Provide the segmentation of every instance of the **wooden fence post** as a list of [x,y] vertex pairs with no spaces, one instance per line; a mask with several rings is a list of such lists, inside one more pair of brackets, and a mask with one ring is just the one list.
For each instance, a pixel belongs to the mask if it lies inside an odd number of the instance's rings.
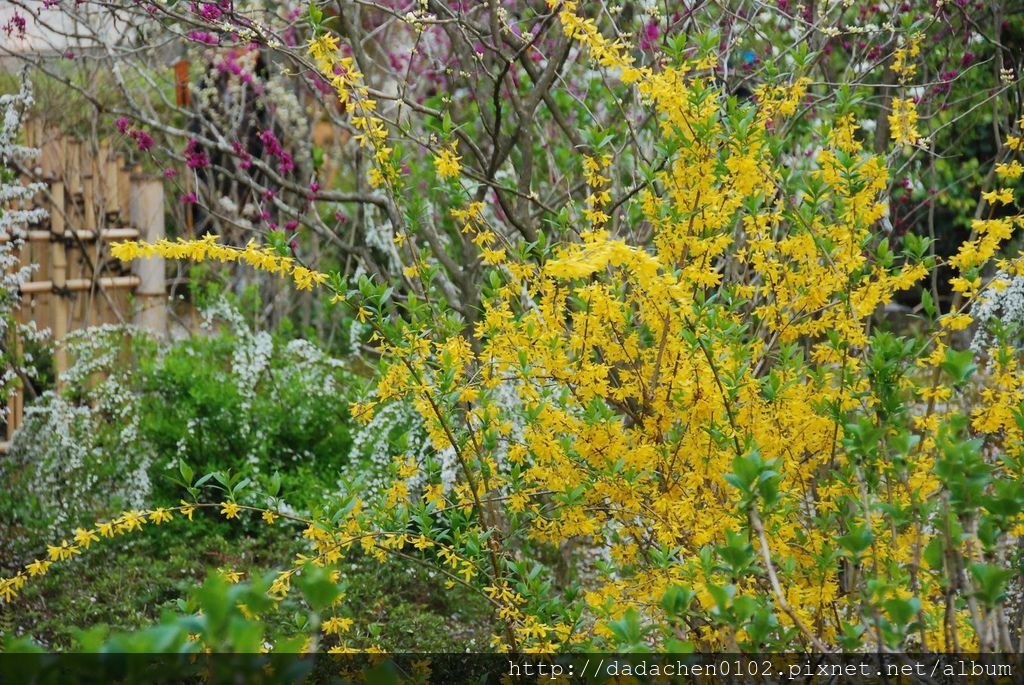
[[[20,387],[19,381],[16,380],[10,390],[7,400],[6,431],[5,442],[0,444],[0,453],[4,453],[12,440],[15,432],[20,426],[23,420],[24,389]],[[21,349],[21,343],[20,339],[16,339],[14,343],[16,347],[17,354],[20,355]]]
[[[140,280],[135,292],[138,300],[138,307],[134,323],[161,336],[166,335],[167,329],[166,301],[165,262],[162,257],[134,260],[133,270]],[[159,179],[137,176],[132,177],[129,207],[131,224],[139,230],[140,238],[149,242],[156,242],[165,238],[163,182]]]
[[65,236],[65,186],[63,182],[58,181],[51,184],[51,192],[52,200],[50,210],[51,234],[51,278],[52,286],[51,295],[52,331],[54,347],[53,355],[55,378],[58,389],[62,387],[61,377],[68,367],[67,351],[63,341],[68,329],[68,293],[66,289],[67,263]]

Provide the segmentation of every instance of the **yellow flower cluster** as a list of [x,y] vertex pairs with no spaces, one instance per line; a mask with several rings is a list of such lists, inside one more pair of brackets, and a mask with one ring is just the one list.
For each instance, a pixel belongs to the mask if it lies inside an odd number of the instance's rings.
[[898,144],[916,144],[920,137],[917,128],[918,115],[915,102],[910,99],[894,98],[892,102],[892,111],[889,115],[890,137]]
[[799,104],[806,94],[810,79],[806,77],[800,77],[791,84],[762,84],[755,89],[755,95],[759,104],[762,114],[770,118],[777,116],[790,117],[794,115]]
[[328,80],[335,90],[341,103],[348,104],[354,99],[367,98],[367,90],[362,80],[362,75],[352,58],[341,56],[339,52],[339,46],[337,38],[329,33],[325,33],[310,42],[308,53],[313,59],[318,69]]
[[456,140],[448,147],[438,152],[434,159],[434,162],[438,177],[444,180],[458,176],[461,170],[460,162],[461,158],[456,154],[457,150],[458,141]]
[[160,257],[175,260],[231,262],[243,263],[253,268],[290,278],[298,289],[307,290],[323,285],[328,279],[327,274],[310,269],[299,264],[293,258],[281,255],[270,248],[253,243],[241,248],[219,244],[215,235],[208,235],[202,239],[169,241],[163,240],[153,243],[130,241],[115,243],[111,249],[112,256],[126,262],[134,259]]
[[[938,532],[931,521],[919,517],[900,527],[883,525],[881,509],[909,511],[941,491],[935,468],[939,425],[923,414],[914,421],[921,447],[900,452],[900,471],[877,474],[886,485],[862,506],[862,463],[847,445],[847,415],[882,405],[871,382],[871,318],[897,294],[921,284],[932,267],[922,258],[889,259],[875,254],[889,179],[885,159],[863,149],[853,114],[834,121],[813,173],[817,196],[774,200],[785,187],[768,140],[797,111],[811,84],[804,78],[761,88],[752,125],[738,131],[720,117],[720,102],[708,97],[698,64],[658,70],[636,67],[621,42],[605,39],[593,21],[576,15],[577,2],[552,2],[568,35],[650,102],[677,149],[664,170],[636,197],[644,220],[654,228],[653,246],[633,246],[597,227],[582,232],[580,243],[560,245],[542,270],[508,270],[512,281],[484,302],[471,345],[452,350],[450,340],[394,345],[398,358],[384,371],[387,398],[409,397],[424,419],[436,449],[457,452],[465,479],[447,496],[452,506],[475,511],[491,535],[489,504],[498,492],[509,492],[505,516],[525,517],[528,534],[539,545],[600,544],[623,574],[596,578],[586,595],[590,615],[615,621],[631,608],[647,616],[672,585],[692,587],[704,613],[722,605],[721,587],[732,582],[737,598],[772,596],[780,623],[806,637],[808,645],[834,644],[848,624],[859,622],[865,602],[877,607],[912,595],[920,605],[922,644],[944,645],[944,624],[970,622],[966,608],[947,611],[941,578],[919,573],[910,589],[905,582]],[[756,504],[741,508],[727,476],[754,450],[778,477],[781,505],[762,512]],[[770,562],[777,588],[755,576],[739,583],[706,558],[708,550],[727,543],[737,530],[749,531],[753,556]],[[513,638],[499,638],[504,645],[552,650],[569,647],[569,633],[526,612],[517,599],[499,612],[516,620]],[[1007,431],[1024,386],[1016,367],[1005,370],[974,425],[990,432]],[[988,263],[1017,219],[993,219],[975,224],[978,240],[949,262],[959,268]],[[865,526],[880,543],[838,563],[835,534],[821,518],[841,517],[849,527]],[[583,158],[583,170],[590,190],[587,219],[594,225],[604,222],[607,159]],[[916,108],[912,100],[895,99],[891,124],[895,141],[918,143]],[[954,389],[933,384],[928,374],[900,380],[897,390],[912,398],[947,402]],[[510,383],[529,418],[514,434],[494,395]],[[738,635],[707,626],[692,633],[707,648],[735,647]],[[849,591],[854,566],[880,570],[870,598]],[[939,336],[920,360],[925,368],[943,365],[948,351]],[[500,570],[491,572],[487,597],[508,599],[512,592]],[[962,310],[941,318],[939,329],[952,332],[971,324]],[[502,444],[515,475],[498,469],[493,446]],[[456,215],[471,230],[478,230],[472,209]],[[611,636],[598,620],[589,637]],[[991,201],[1013,200],[999,188]],[[391,504],[412,493],[404,486]],[[1016,173],[1008,162],[1000,173]],[[964,634],[960,646],[975,644]]]
[[604,154],[599,158],[595,158],[588,155],[583,157],[584,172],[587,183],[590,189],[590,193],[586,199],[588,207],[583,214],[596,228],[608,221],[610,217],[601,209],[612,200],[607,187],[611,181],[605,174],[612,161],[611,154]]
[[212,505],[190,504],[182,502],[181,506],[141,511],[126,511],[110,521],[98,521],[90,528],[76,528],[73,534],[73,541],[62,540],[60,544],[47,546],[47,555],[45,559],[37,559],[24,565],[24,570],[9,578],[0,578],[0,601],[7,602],[13,601],[29,578],[46,575],[54,564],[70,560],[89,549],[92,543],[140,530],[148,523],[159,525],[171,521],[176,512],[190,519],[196,507]]
[[898,48],[894,53],[893,58],[892,69],[900,78],[901,82],[905,82],[912,78],[916,73],[917,65],[911,61],[920,54],[921,44],[923,37],[919,32],[910,37],[909,43]]
[[601,33],[593,21],[579,16],[577,12],[579,3],[574,0],[546,0],[550,10],[560,7],[559,16],[565,35],[588,47],[593,58],[602,66],[620,70],[622,80],[627,83],[635,82],[642,76],[642,72],[633,67],[634,60],[628,53],[627,47],[621,40],[609,41]]
[[369,180],[372,187],[391,186],[399,180],[393,157],[393,149],[387,145],[388,134],[386,124],[377,114],[377,102],[370,96],[360,71],[352,58],[340,54],[338,39],[331,34],[326,32],[311,41],[307,51],[313,59],[317,69],[335,89],[340,102],[351,110],[351,122],[358,132],[354,139],[362,146],[372,151],[374,165],[370,172]]
[[[241,505],[230,499],[217,503],[191,503],[182,501],[179,506],[127,511],[108,521],[98,521],[90,528],[75,528],[71,541],[66,539],[55,545],[48,545],[46,558],[34,560],[25,564],[22,571],[9,578],[0,578],[0,602],[8,603],[14,600],[29,578],[47,575],[53,564],[71,560],[80,555],[94,543],[142,530],[147,524],[160,525],[173,521],[178,514],[182,520],[192,521],[196,509],[215,509],[227,519],[239,519],[242,511],[259,512],[263,521],[270,526],[283,514],[267,509]],[[241,573],[226,570],[223,574],[229,582],[236,583],[240,581]],[[287,515],[290,519],[303,522],[312,527],[314,522]]]
[[471,202],[466,209],[453,208],[450,213],[453,218],[462,224],[461,232],[467,234],[473,234],[472,242],[480,251],[480,257],[482,262],[487,265],[499,265],[514,269],[519,265],[507,263],[507,256],[505,238],[489,228],[483,216],[484,202]]

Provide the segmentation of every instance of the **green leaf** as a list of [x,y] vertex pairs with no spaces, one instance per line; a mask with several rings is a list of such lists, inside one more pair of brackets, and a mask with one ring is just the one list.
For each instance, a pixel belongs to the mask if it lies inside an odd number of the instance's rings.
[[873,540],[873,536],[871,530],[861,526],[853,529],[847,534],[839,537],[837,540],[841,547],[849,552],[856,557],[865,551],[871,544]]
[[281,474],[276,470],[269,480],[267,487],[267,493],[272,497],[277,497],[280,492],[281,484]]
[[921,602],[915,597],[909,599],[899,598],[890,599],[884,602],[883,606],[891,620],[895,625],[905,629],[909,628],[915,616],[921,609]]
[[968,380],[977,368],[974,362],[974,353],[970,350],[955,351],[952,349],[947,349],[944,361],[939,365],[951,378],[955,386],[960,386]]
[[635,647],[641,644],[643,639],[643,632],[640,624],[639,615],[635,608],[630,607],[625,613],[621,619],[608,623],[609,627],[619,644],[621,648],[630,648]]
[[941,570],[943,566],[943,556],[944,552],[943,545],[941,538],[935,536],[925,548],[923,554],[923,558],[927,565],[933,570]]
[[309,7],[309,19],[314,28],[318,28],[323,22],[323,12],[319,7],[314,0],[310,0]]
[[671,586],[665,593],[660,601],[660,606],[669,617],[679,617],[685,615],[696,596],[694,592],[688,588],[681,586]]
[[191,485],[194,474],[193,470],[184,460],[179,458],[179,471],[186,485]]
[[1013,574],[1010,570],[991,564],[974,563],[970,565],[970,571],[975,580],[978,587],[974,595],[979,599],[989,608],[994,607],[1004,601],[1006,597],[1005,593],[1007,581]]
[[338,597],[341,593],[336,583],[330,581],[330,571],[310,564],[303,569],[303,573],[296,578],[296,583],[308,603],[313,610],[318,612],[330,606]]

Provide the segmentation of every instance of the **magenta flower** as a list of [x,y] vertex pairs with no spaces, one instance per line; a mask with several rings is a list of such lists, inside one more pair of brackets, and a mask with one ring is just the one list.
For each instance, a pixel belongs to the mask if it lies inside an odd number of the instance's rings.
[[269,130],[265,130],[259,134],[259,138],[263,144],[264,150],[265,153],[272,156],[278,156],[282,152],[282,148],[275,134]]
[[238,158],[238,166],[242,169],[249,169],[252,165],[251,156],[240,142],[236,141],[231,144],[234,152]]
[[9,37],[13,34],[18,36],[20,38],[24,38],[26,34],[27,24],[25,17],[20,14],[15,10],[13,17],[3,26],[3,30]]
[[219,44],[219,38],[214,34],[202,31],[190,31],[187,36],[189,40],[199,43],[213,46]]
[[199,143],[194,139],[190,139],[187,144],[184,153],[187,166],[191,168],[200,168],[209,166],[209,160],[206,155],[199,147]]
[[291,154],[287,152],[281,152],[280,157],[280,162],[277,168],[280,174],[286,174],[294,169],[294,163]]
[[204,20],[208,22],[213,22],[218,20],[222,14],[221,10],[215,5],[211,3],[205,3],[197,8],[193,5],[193,11]]
[[645,27],[640,39],[640,47],[644,50],[656,50],[660,34],[657,22],[652,19]]
[[132,130],[129,135],[136,142],[137,148],[141,151],[146,151],[153,147],[155,141],[151,135],[144,131],[140,130]]

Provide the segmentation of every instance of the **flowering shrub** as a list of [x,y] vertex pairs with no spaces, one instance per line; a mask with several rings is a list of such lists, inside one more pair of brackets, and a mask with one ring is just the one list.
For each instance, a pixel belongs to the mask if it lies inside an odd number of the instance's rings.
[[[37,329],[34,322],[23,323],[16,320],[14,315],[20,306],[20,286],[30,279],[35,266],[22,264],[18,258],[18,253],[25,244],[25,226],[45,218],[45,210],[31,207],[32,198],[43,188],[41,184],[23,184],[18,176],[18,166],[35,158],[39,152],[19,144],[18,139],[23,116],[33,103],[31,82],[27,78],[22,81],[19,92],[0,96],[0,176],[0,235],[6,239],[0,242],[0,396],[6,396],[15,385],[23,385],[37,375],[37,361],[32,353],[46,337],[46,331]],[[5,422],[7,407],[5,402],[0,408],[0,421]]]
[[[1021,539],[1024,508],[1024,372],[1009,330],[996,328],[975,353],[958,338],[1024,270],[1024,261],[1006,249],[1024,218],[1015,211],[1023,150],[1020,112],[996,114],[1001,146],[966,236],[944,257],[932,238],[894,227],[892,177],[942,129],[941,117],[926,118],[912,91],[923,51],[916,31],[900,33],[885,72],[890,81],[872,141],[855,88],[816,88],[806,45],[790,46],[791,72],[767,67],[744,99],[723,86],[718,35],[668,38],[656,59],[645,59],[658,33],[646,29],[640,51],[587,16],[588,4],[551,0],[538,16],[558,30],[555,54],[577,54],[590,69],[587,83],[610,82],[593,115],[608,118],[639,110],[638,129],[587,132],[568,150],[550,150],[549,172],[570,188],[540,198],[527,176],[505,186],[500,116],[502,75],[484,126],[497,130],[490,161],[447,111],[412,108],[430,122],[429,164],[407,174],[401,153],[403,118],[385,107],[386,94],[370,87],[357,40],[342,41],[333,27],[353,28],[311,6],[307,72],[342,108],[380,207],[391,212],[384,269],[343,272],[306,266],[295,244],[276,234],[264,245],[234,246],[207,239],[119,244],[115,257],[232,261],[289,279],[299,290],[323,289],[366,327],[366,342],[380,353],[372,387],[348,407],[352,418],[383,434],[414,409],[432,447],[388,436],[391,475],[379,497],[355,481],[306,516],[291,516],[277,487],[261,493],[249,479],[180,467],[185,497],[179,506],[124,512],[49,550],[50,563],[62,563],[104,538],[188,518],[201,507],[231,520],[254,516],[271,526],[284,514],[303,527],[310,549],[278,573],[266,592],[282,603],[311,566],[334,569],[349,552],[423,563],[486,598],[493,611],[493,646],[513,650],[633,649],[786,650],[1012,650],[1020,646]],[[338,650],[379,647],[358,622],[358,608],[337,597],[320,629],[325,646]],[[407,177],[427,173],[449,212],[433,217]],[[910,325],[896,329],[883,314],[901,294],[919,302]],[[42,568],[37,560],[0,584],[0,595],[11,599]],[[521,123],[539,103],[509,78],[509,99]],[[534,39],[508,30],[507,46],[529,61]],[[419,33],[433,18],[414,11],[407,23]],[[445,241],[430,232],[435,219],[444,225]]]
[[116,368],[124,327],[108,326],[75,333],[64,339],[76,361],[65,376],[66,395],[48,390],[26,410],[24,426],[17,432],[9,453],[0,463],[0,477],[14,494],[0,506],[5,530],[12,537],[4,541],[14,549],[19,539],[33,539],[27,533],[61,534],[108,508],[138,508],[151,500],[153,493],[151,473],[153,453],[140,431],[141,419],[135,394],[126,386],[124,375],[114,374],[95,384],[96,373]]
[[162,469],[176,469],[179,458],[201,469],[231,471],[252,478],[265,478],[279,472],[295,506],[307,506],[319,496],[317,483],[328,488],[341,479],[350,455],[350,423],[344,405],[338,406],[338,397],[345,397],[356,386],[352,374],[340,363],[307,341],[273,336],[265,331],[254,331],[233,307],[222,304],[206,311],[206,327],[211,336],[182,341],[141,359],[133,384],[142,421],[141,431],[160,456]]
[[65,340],[74,363],[63,376],[63,391],[47,391],[27,409],[24,426],[17,432],[9,454],[0,462],[0,478],[14,494],[0,505],[4,544],[22,555],[39,535],[59,535],[106,513],[180,499],[179,488],[166,480],[169,472],[177,473],[180,459],[207,471],[221,471],[259,480],[276,479],[295,507],[306,508],[350,476],[344,470],[350,456],[349,421],[343,405],[334,413],[323,408],[348,393],[352,375],[308,341],[276,339],[266,332],[254,332],[235,309],[224,304],[205,313],[209,335],[161,345],[133,326],[106,326],[75,332]]
[[[576,151],[613,151],[609,188],[618,211],[609,212],[614,225],[646,241],[650,228],[623,219],[621,198],[630,196],[665,156],[657,146],[657,122],[639,97],[565,34],[557,12],[541,2],[515,2],[501,7],[471,3],[432,6],[400,0],[372,0],[338,10],[334,5],[250,0],[238,3],[16,3],[19,12],[71,48],[56,65],[35,54],[12,55],[35,66],[53,111],[91,131],[97,117],[112,132],[124,120],[124,153],[167,176],[169,192],[184,201],[170,208],[183,232],[211,230],[240,246],[255,232],[280,231],[279,239],[320,269],[392,279],[400,291],[422,288],[415,275],[427,269],[449,305],[469,321],[477,316],[482,270],[478,250],[448,211],[469,194],[497,214],[494,229],[502,240],[532,242],[549,233],[565,203],[585,199]],[[808,92],[791,121],[788,154],[801,159],[819,145],[811,121],[831,118],[837,97],[855,118],[867,149],[885,156],[899,140],[899,162],[889,165],[887,221],[898,236],[907,230],[935,238],[934,253],[948,258],[970,230],[980,192],[991,190],[990,163],[999,140],[1009,131],[1023,45],[1019,15],[1000,2],[914,0],[900,3],[768,3],[734,10],[728,3],[704,2],[690,9],[656,3],[584,4],[601,34],[617,37],[637,62],[653,68],[708,48],[717,58],[704,73],[717,89],[741,101],[768,96],[774,84],[808,77]],[[314,25],[330,29],[338,48],[325,73],[306,51]],[[387,144],[370,153],[357,143],[365,121],[383,122],[392,132]],[[178,41],[185,81],[179,81],[155,35]],[[371,116],[361,117],[359,87],[366,87]],[[155,139],[154,146],[139,151],[136,130]],[[236,285],[254,277],[243,270],[227,270]],[[355,86],[352,97],[336,95],[339,81]],[[461,180],[449,174],[453,161],[464,171]],[[267,300],[281,296],[264,281]],[[380,160],[392,167],[387,186]],[[945,268],[937,286],[947,294]]]

